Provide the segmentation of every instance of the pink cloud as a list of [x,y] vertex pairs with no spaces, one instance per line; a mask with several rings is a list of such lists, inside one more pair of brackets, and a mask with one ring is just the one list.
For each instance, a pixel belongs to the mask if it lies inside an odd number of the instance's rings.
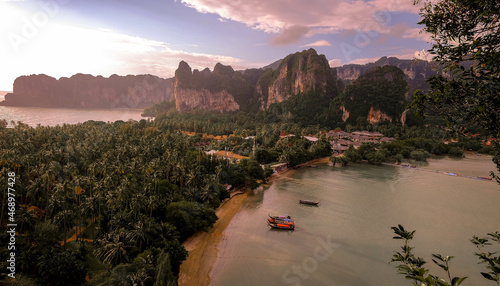
[[320,40],[309,44],[307,44],[302,47],[306,47],[323,46],[332,46],[328,41],[324,40]]
[[277,45],[286,45],[297,42],[305,35],[306,35],[310,28],[303,26],[291,26],[291,27],[284,29],[282,33],[272,39],[272,44]]
[[333,59],[329,61],[329,66],[332,67],[337,67],[342,66],[342,60],[338,59]]
[[[282,42],[280,37],[286,38],[284,42],[298,41],[304,36],[310,36],[316,34],[323,34],[338,33],[345,30],[372,31],[384,33],[389,32],[388,26],[391,22],[391,12],[408,12],[417,14],[420,6],[413,5],[413,0],[383,0],[361,1],[339,0],[318,0],[314,1],[302,0],[293,1],[293,5],[287,0],[194,0],[180,0],[186,5],[193,8],[202,13],[209,13],[216,14],[223,18],[243,23],[250,27],[270,33],[283,33],[272,41]],[[293,27],[309,27],[308,33],[299,37],[291,37],[289,31]],[[416,36],[413,32],[407,36]]]

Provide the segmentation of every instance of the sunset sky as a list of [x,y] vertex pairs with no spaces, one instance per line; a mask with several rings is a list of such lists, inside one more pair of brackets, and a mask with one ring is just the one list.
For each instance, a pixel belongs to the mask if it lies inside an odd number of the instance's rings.
[[28,0],[24,1],[0,0],[0,90],[11,90],[14,79],[22,75],[43,73],[57,78],[80,73],[108,76],[112,74],[153,74],[162,77],[172,77],[180,60],[185,60],[193,68],[212,68],[218,62],[240,69],[264,66],[292,53],[312,47],[326,56],[332,67],[349,63],[366,63],[384,56],[394,56],[402,58],[418,57],[418,52],[430,48],[428,35],[420,33],[419,18],[419,6],[414,6],[412,0],[383,0],[361,1],[339,0],[58,0]]

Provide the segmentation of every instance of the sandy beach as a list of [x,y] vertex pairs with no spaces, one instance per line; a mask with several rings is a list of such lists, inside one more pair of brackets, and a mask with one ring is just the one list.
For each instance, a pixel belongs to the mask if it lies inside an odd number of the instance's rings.
[[223,205],[218,208],[216,212],[218,219],[213,228],[206,232],[201,232],[186,240],[184,245],[189,254],[188,258],[183,262],[180,269],[179,282],[179,286],[191,286],[196,285],[205,286],[210,284],[210,278],[209,274],[216,259],[218,251],[217,247],[223,235],[225,229],[231,220],[240,208],[242,202],[248,194],[248,192],[241,194],[241,192],[232,196],[230,200],[226,201]]
[[[231,198],[218,208],[216,212],[218,219],[213,228],[206,232],[201,232],[193,236],[184,242],[184,245],[189,254],[188,258],[183,262],[180,268],[179,281],[179,286],[207,286],[211,283],[210,274],[217,258],[219,242],[222,240],[224,231],[234,216],[239,210],[242,203],[249,193],[247,189],[232,194]],[[280,178],[286,172],[288,176],[296,170],[290,168],[278,174],[275,174],[268,180],[268,184]],[[330,157],[324,157],[300,165],[303,166],[329,162]]]

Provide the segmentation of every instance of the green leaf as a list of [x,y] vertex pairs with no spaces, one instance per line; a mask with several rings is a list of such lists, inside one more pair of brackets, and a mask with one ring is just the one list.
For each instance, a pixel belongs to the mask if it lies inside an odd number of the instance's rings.
[[436,260],[432,259],[433,262],[446,271],[447,271],[447,267],[444,265],[437,262]]
[[445,261],[442,256],[443,255],[437,254],[432,254],[433,257],[439,259],[439,260],[444,262]]
[[451,286],[457,286],[461,284],[466,278],[467,280],[467,277],[454,277],[451,282]]
[[481,272],[482,276],[487,279],[489,280],[496,281],[498,280],[493,277],[488,273]]

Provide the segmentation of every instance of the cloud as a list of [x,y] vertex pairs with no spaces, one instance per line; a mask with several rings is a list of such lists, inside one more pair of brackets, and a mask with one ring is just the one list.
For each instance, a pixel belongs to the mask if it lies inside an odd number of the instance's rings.
[[328,41],[324,40],[319,40],[315,42],[309,44],[303,45],[303,47],[307,47],[322,46],[332,46]]
[[305,35],[298,33],[296,38],[290,37],[290,39],[294,39],[315,34],[322,34],[337,33],[344,30],[351,30],[383,32],[387,32],[391,21],[391,12],[406,12],[418,14],[420,6],[413,5],[413,1],[405,0],[373,0],[369,1],[333,0],[299,0],[293,1],[293,5],[287,0],[181,0],[187,6],[193,8],[202,13],[210,13],[218,15],[223,18],[243,23],[250,27],[270,33],[283,33],[274,39],[272,43],[281,42],[281,38],[289,39],[285,34],[292,26],[309,27],[309,33]]
[[8,66],[8,69],[0,69],[0,90],[10,90],[15,78],[22,75],[36,74],[43,73],[55,77],[67,77],[77,73],[84,73],[107,76],[114,74],[124,75],[129,74],[151,74],[166,78],[173,76],[179,62],[183,60],[189,63],[191,67],[201,69],[207,67],[212,68],[218,62],[238,68],[242,67],[242,61],[237,58],[221,55],[202,53],[197,53],[175,48],[164,42],[125,34],[110,30],[98,29],[90,29],[61,24],[54,21],[39,29],[38,33],[21,44],[15,49],[8,40],[0,41],[1,50],[0,59],[2,66]]
[[428,33],[419,28],[410,28],[406,30],[403,36],[405,38],[411,38],[420,40],[428,42],[431,42],[431,35]]
[[329,66],[331,67],[335,67],[342,66],[342,60],[338,59],[333,59],[329,61]]
[[361,58],[350,61],[349,64],[356,64],[363,65],[368,63],[372,63],[381,58],[379,57],[374,57],[370,58]]
[[304,36],[309,32],[310,28],[303,26],[292,26],[290,27],[285,29],[277,36],[272,39],[272,44],[275,45],[286,45],[298,42]]

